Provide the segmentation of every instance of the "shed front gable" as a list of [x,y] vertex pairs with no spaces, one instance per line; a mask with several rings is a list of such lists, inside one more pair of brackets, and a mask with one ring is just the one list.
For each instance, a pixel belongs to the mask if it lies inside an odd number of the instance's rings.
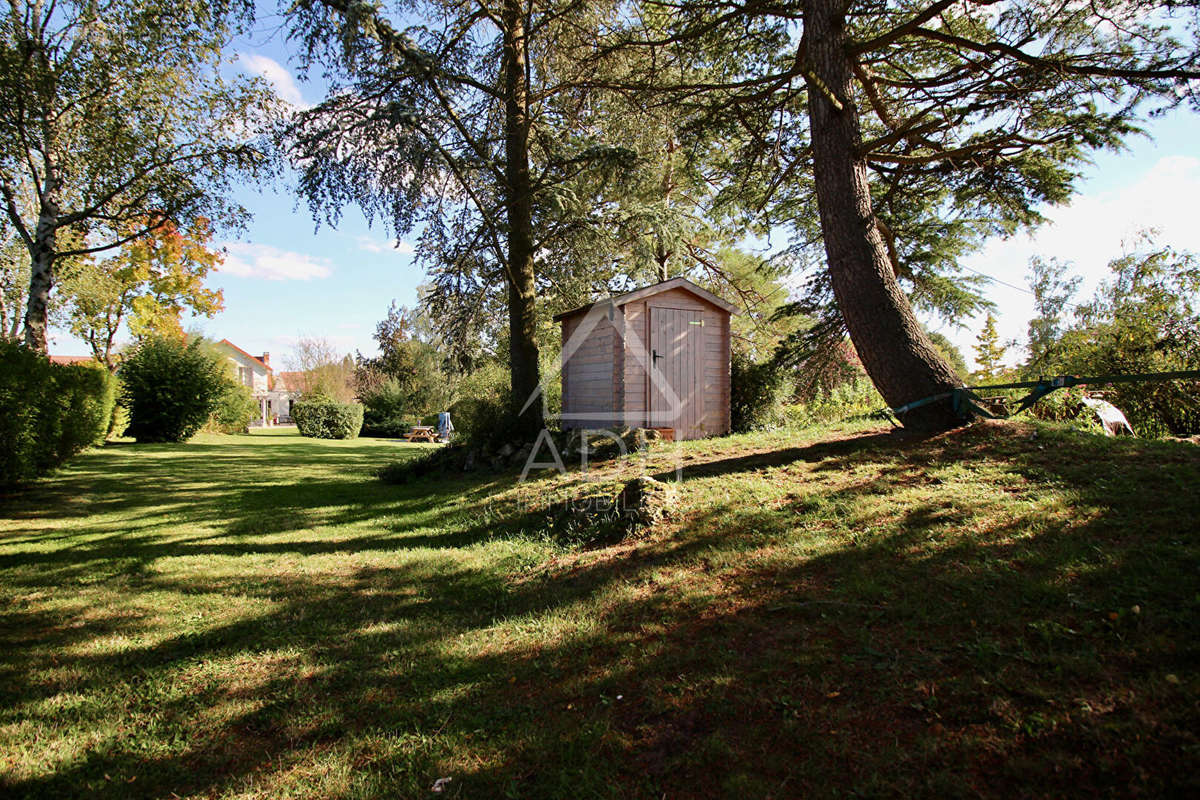
[[[729,358],[731,305],[683,279],[675,279],[556,316],[562,325],[564,363],[562,369],[564,423],[571,427],[604,427],[611,423],[633,427],[677,427],[677,438],[695,438],[729,432]],[[683,357],[688,363],[655,368],[655,341],[677,359]],[[655,331],[654,325],[670,325],[672,333],[664,339],[663,331]],[[675,410],[664,415],[663,408]]]

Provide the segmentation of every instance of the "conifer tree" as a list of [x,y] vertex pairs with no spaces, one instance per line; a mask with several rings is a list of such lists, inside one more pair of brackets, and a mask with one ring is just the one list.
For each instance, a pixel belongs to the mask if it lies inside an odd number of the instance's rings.
[[996,326],[996,320],[993,314],[989,312],[986,317],[984,325],[978,337],[975,347],[975,359],[979,367],[976,374],[982,378],[988,379],[996,377],[1003,368],[1003,359],[1007,348],[1002,344]]

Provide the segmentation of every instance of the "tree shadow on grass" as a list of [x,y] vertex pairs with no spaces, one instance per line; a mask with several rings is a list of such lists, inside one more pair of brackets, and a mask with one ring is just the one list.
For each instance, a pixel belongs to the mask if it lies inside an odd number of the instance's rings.
[[[297,459],[297,445],[276,453],[260,445],[241,445],[243,454],[229,456],[230,447],[189,444],[183,447],[149,446],[114,457],[106,449],[86,455],[74,471],[0,505],[0,514],[28,524],[9,527],[0,544],[15,546],[75,541],[72,547],[20,549],[0,554],[0,567],[32,567],[56,571],[57,578],[68,581],[100,562],[113,558],[144,560],[192,555],[232,556],[248,553],[291,553],[309,555],[424,546],[456,546],[487,539],[509,522],[477,514],[490,494],[512,483],[513,478],[445,480],[436,486],[393,487],[370,479],[382,462],[376,448],[313,450]],[[417,536],[416,532],[444,528],[465,513],[483,520],[477,525],[456,525],[452,534]],[[54,522],[69,523],[60,534],[46,530]],[[177,532],[175,520],[186,518],[188,533]],[[346,535],[346,526],[362,526]],[[337,537],[325,530],[342,529]]]
[[[855,793],[890,794],[1086,795],[1137,790],[1162,795],[1196,790],[1197,533],[1179,522],[1197,517],[1200,468],[1196,452],[1155,444],[1104,446],[1078,437],[1029,439],[978,429],[883,453],[878,440],[756,461],[737,459],[689,479],[717,481],[752,471],[793,469],[798,491],[776,507],[716,505],[698,509],[660,539],[525,574],[413,554],[438,536],[418,533],[405,545],[404,526],[333,547],[396,547],[408,556],[336,574],[145,576],[127,594],[247,598],[253,609],[235,619],[112,652],[91,652],[83,644],[155,631],[147,619],[104,613],[78,627],[78,610],[9,611],[0,626],[20,646],[5,649],[3,706],[84,731],[106,728],[123,716],[150,733],[112,736],[45,774],[8,783],[13,797],[220,795],[258,786],[261,793],[383,797],[424,797],[437,777],[453,776],[443,796],[801,796]],[[948,488],[964,465],[999,451],[1006,459],[985,493],[955,494]],[[116,696],[63,720],[50,701],[64,693]],[[238,544],[187,542],[142,555],[234,555]],[[930,493],[899,512],[874,504],[913,484],[917,474]],[[402,514],[422,511],[420,488],[366,504],[390,514],[387,502],[408,502]],[[1071,497],[1077,518],[1037,501],[1053,493]],[[817,471],[855,476],[834,489],[807,477]],[[446,541],[472,545],[469,525],[448,531]],[[826,515],[842,514],[837,535],[819,536]],[[1122,469],[1121,481],[1109,480],[1098,462]],[[1005,499],[1015,491],[1030,502],[1017,509]],[[82,551],[87,563],[119,556]],[[55,591],[51,571],[41,589]]]

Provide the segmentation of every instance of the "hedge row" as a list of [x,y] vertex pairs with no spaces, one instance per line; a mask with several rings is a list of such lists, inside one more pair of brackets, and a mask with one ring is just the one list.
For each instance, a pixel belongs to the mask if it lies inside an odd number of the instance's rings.
[[326,400],[300,400],[292,404],[292,416],[301,435],[312,438],[333,439],[352,439],[358,436],[363,424],[363,406],[356,404],[342,404]]
[[0,342],[0,484],[14,484],[45,474],[85,448],[103,441],[112,416],[116,390],[116,380],[102,366],[54,365],[44,355],[12,342]]

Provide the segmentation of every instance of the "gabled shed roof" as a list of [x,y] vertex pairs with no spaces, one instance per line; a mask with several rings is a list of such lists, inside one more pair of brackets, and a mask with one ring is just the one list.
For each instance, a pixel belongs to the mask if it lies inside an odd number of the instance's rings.
[[741,311],[733,304],[682,277],[677,277],[602,300],[555,315],[552,320],[560,321],[568,317],[585,312],[598,305],[619,307],[634,301],[639,300],[676,288],[688,291],[706,301],[731,314],[737,314]]

